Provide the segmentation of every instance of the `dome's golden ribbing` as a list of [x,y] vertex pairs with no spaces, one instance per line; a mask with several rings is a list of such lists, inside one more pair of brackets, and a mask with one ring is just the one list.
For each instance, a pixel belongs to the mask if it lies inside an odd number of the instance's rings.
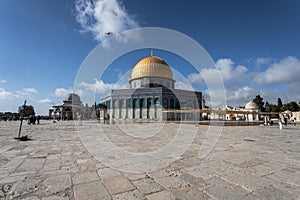
[[151,57],[147,57],[141,60],[136,64],[131,73],[131,77],[130,80],[146,77],[157,77],[169,79],[173,80],[173,76],[172,72],[170,68],[166,62],[160,58],[153,56],[149,56]]

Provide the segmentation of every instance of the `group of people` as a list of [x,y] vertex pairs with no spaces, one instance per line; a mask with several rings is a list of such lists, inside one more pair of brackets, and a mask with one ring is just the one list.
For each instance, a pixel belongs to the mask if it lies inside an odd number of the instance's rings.
[[41,119],[40,115],[36,116],[34,115],[30,115],[28,118],[28,119],[27,123],[30,124],[40,124],[40,119]]
[[[288,118],[283,115],[280,116],[280,114],[278,120],[279,129],[282,130],[283,124],[284,121],[284,125],[287,126]],[[293,121],[293,125],[296,126],[297,121],[295,117],[292,121]]]

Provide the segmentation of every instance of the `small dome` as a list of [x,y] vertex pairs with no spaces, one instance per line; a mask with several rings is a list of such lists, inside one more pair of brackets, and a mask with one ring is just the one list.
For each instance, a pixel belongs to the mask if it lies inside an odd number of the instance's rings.
[[136,79],[146,77],[157,77],[164,78],[168,79],[173,80],[173,76],[172,72],[170,68],[166,62],[160,58],[153,56],[149,56],[139,61],[135,66],[132,71],[130,81]]
[[257,104],[252,100],[254,99],[250,99],[250,101],[245,105],[245,109],[248,110],[258,110],[259,108]]
[[74,93],[72,93],[68,94],[68,95],[65,99],[65,101],[80,102],[81,101],[79,95],[78,95]]

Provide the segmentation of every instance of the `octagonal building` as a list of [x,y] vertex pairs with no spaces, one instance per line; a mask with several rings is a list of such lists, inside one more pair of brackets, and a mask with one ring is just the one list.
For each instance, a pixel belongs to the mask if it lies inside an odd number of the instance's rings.
[[202,103],[202,94],[201,92],[176,89],[172,71],[169,65],[161,58],[154,56],[149,56],[138,61],[131,71],[131,76],[129,80],[130,89],[118,89],[109,91],[100,99],[100,103],[106,106],[107,112],[112,119],[132,119],[136,120],[140,119],[147,120],[157,120],[161,121],[166,120],[201,120],[201,114],[198,112],[192,112],[192,110],[201,109]]

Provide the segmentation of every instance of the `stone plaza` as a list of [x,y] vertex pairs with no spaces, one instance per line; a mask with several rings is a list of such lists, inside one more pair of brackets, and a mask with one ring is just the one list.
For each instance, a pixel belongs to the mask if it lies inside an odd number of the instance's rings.
[[[203,158],[199,158],[199,151],[210,127],[206,125],[192,124],[184,124],[183,132],[186,132],[186,138],[190,134],[188,130],[195,129],[196,133],[192,142],[174,162],[167,163],[158,169],[135,173],[130,170],[126,171],[131,163],[119,162],[109,165],[100,158],[122,160],[122,155],[108,155],[95,154],[89,150],[97,149],[97,144],[101,145],[97,130],[101,130],[112,143],[127,152],[152,152],[163,148],[172,138],[176,137],[176,132],[182,124],[173,122],[164,123],[160,122],[146,123],[122,123],[100,124],[95,121],[83,121],[81,125],[76,121],[61,121],[54,123],[50,121],[41,121],[41,125],[31,125],[23,124],[22,135],[29,135],[33,139],[29,141],[19,141],[14,139],[18,134],[19,122],[0,122],[0,199],[49,200],[65,200],[69,199],[84,200],[115,199],[146,199],[150,200],[169,199],[289,199],[300,199],[300,126],[287,125],[281,132],[277,126],[225,126],[213,149]],[[144,160],[137,160],[137,165],[141,164],[141,170]],[[177,149],[183,148],[183,144],[177,143]],[[106,149],[107,154],[111,154],[110,149]],[[159,134],[153,134],[156,130]],[[91,139],[89,144],[87,137]]]

